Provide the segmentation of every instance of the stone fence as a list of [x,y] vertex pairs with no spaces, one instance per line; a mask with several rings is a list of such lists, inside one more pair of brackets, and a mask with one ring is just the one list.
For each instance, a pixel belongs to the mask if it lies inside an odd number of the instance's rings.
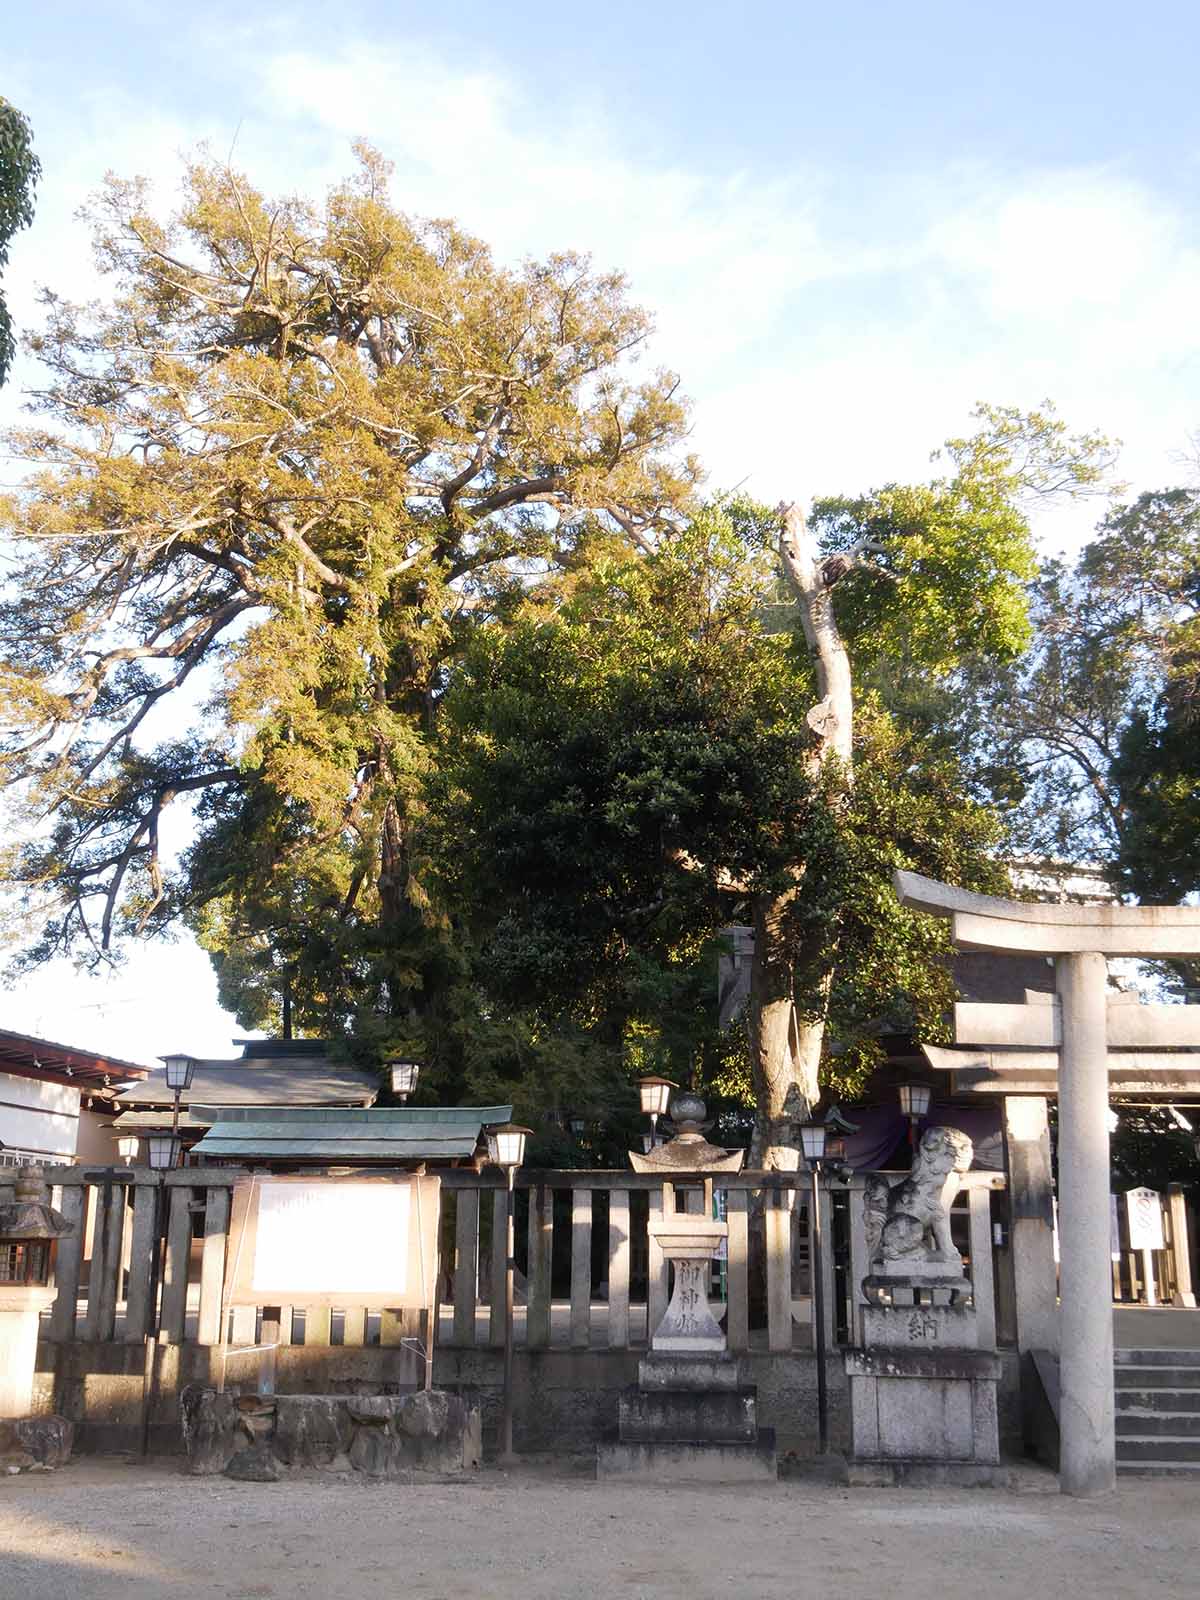
[[[161,1175],[144,1168],[76,1169],[55,1171],[54,1202],[77,1226],[59,1246],[54,1300],[39,1344],[37,1403],[72,1420],[81,1449],[179,1448],[179,1391],[189,1383],[216,1384],[247,1394],[261,1388],[267,1344],[278,1393],[400,1393],[422,1383],[429,1313],[282,1307],[277,1327],[252,1308],[225,1309],[223,1296],[231,1191],[241,1169],[192,1166]],[[623,1171],[523,1171],[514,1194],[518,1291],[515,1324],[518,1448],[590,1448],[610,1422],[613,1391],[634,1380],[637,1356],[668,1304],[668,1265],[646,1227],[652,1215],[672,1210],[723,1214],[729,1223],[726,1255],[712,1263],[710,1297],[731,1349],[755,1369],[766,1421],[800,1444],[810,1433],[815,1376],[809,1174],[745,1172],[680,1183]],[[442,1176],[441,1255],[434,1378],[438,1386],[478,1390],[488,1430],[499,1394],[503,1317],[502,1271],[508,1197],[499,1174],[452,1168]],[[862,1177],[822,1182],[826,1334],[835,1436],[844,1400],[838,1347],[854,1343],[866,1260]],[[969,1262],[978,1315],[994,1326],[999,1298],[1003,1344],[1006,1275],[993,1250],[993,1206],[1003,1223],[1003,1176],[969,1172],[952,1214],[956,1242]]]

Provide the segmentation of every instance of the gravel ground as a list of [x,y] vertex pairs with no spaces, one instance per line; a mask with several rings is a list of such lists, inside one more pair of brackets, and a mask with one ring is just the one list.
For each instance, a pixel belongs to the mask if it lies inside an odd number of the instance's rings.
[[263,1485],[183,1477],[176,1467],[90,1459],[58,1472],[0,1479],[0,1597],[4,1600],[310,1600],[361,1600],[364,1595],[443,1600],[475,1595],[505,1600],[591,1600],[596,1597],[726,1600],[731,1593],[822,1600],[874,1600],[882,1593],[982,1600],[1135,1600],[1194,1600],[1200,1588],[1200,1484],[1125,1480],[1113,1496],[1087,1503],[1059,1498],[1050,1475],[1022,1471],[1020,1492],[853,1490],[801,1479],[753,1489],[624,1487],[598,1483],[568,1466],[533,1463],[506,1475],[490,1468],[468,1479],[379,1486],[317,1479]]

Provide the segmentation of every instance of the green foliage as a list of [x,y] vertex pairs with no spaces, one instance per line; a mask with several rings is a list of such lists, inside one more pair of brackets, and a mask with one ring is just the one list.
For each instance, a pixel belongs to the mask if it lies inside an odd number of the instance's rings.
[[1007,804],[1009,848],[1025,856],[1097,861],[1109,867],[1115,886],[1146,900],[1177,900],[1197,886],[1196,812],[1200,773],[1196,719],[1200,693],[1200,498],[1192,490],[1150,492],[1108,514],[1074,566],[1049,562],[1030,589],[1035,642],[1023,660],[1007,665],[977,659],[967,664],[957,683],[960,732],[979,791]]
[[[0,618],[0,680],[7,716],[5,780],[26,809],[23,835],[5,862],[30,911],[49,914],[29,960],[65,952],[106,960],[128,935],[190,921],[219,964],[223,998],[248,1022],[267,1023],[287,988],[299,1030],[341,1031],[357,1013],[381,1014],[403,1029],[457,982],[458,955],[426,886],[422,828],[430,727],[447,672],[477,627],[509,612],[533,585],[554,591],[593,543],[631,550],[681,521],[698,471],[680,451],[687,420],[673,375],[633,370],[649,327],[619,278],[566,253],[509,272],[453,223],[412,220],[391,204],[386,163],[362,147],[357,171],[319,206],[261,195],[240,175],[203,157],[188,169],[182,211],[163,221],[142,184],[111,181],[94,215],[97,255],[115,283],[110,303],[86,310],[49,297],[46,328],[32,342],[48,370],[38,401],[48,426],[17,431],[9,446],[36,466],[26,492],[0,505],[0,522],[20,561]],[[160,816],[179,794],[195,797],[196,841],[173,873],[159,849]]]
[[[0,275],[8,261],[10,243],[16,232],[31,225],[36,187],[41,175],[41,164],[33,151],[31,130],[25,115],[0,96]],[[15,343],[11,319],[2,290],[0,290],[0,386],[5,382],[15,351]]]
[[801,881],[786,911],[788,940],[823,952],[804,972],[797,1002],[816,1007],[823,973],[836,971],[825,1076],[850,1093],[875,1061],[881,1024],[937,1030],[950,993],[944,928],[900,909],[889,886],[892,868],[903,864],[979,888],[1004,887],[987,853],[997,834],[994,817],[959,794],[954,765],[916,731],[904,729],[872,698],[860,707],[856,781],[849,807],[831,802],[834,775],[814,773],[806,712],[812,700],[811,670],[793,635],[767,631],[760,620],[775,578],[757,540],[743,539],[746,507],[715,507],[647,558],[599,562],[557,613],[531,606],[508,630],[479,634],[446,699],[439,750],[439,861],[447,898],[483,959],[476,979],[497,1010],[535,1015],[547,1031],[589,1029],[631,1077],[655,1069],[677,1078],[694,1066],[718,1113],[750,1102],[744,1027],[716,1034],[712,1015],[719,936],[754,894],[772,896]]

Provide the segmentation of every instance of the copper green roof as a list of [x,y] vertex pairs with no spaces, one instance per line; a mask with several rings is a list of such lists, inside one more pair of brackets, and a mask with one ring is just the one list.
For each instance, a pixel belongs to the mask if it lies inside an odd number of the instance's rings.
[[449,1160],[468,1158],[475,1154],[483,1128],[511,1120],[512,1105],[480,1107],[413,1107],[374,1109],[300,1108],[221,1108],[207,1133],[192,1149],[199,1157],[246,1160],[380,1161]]

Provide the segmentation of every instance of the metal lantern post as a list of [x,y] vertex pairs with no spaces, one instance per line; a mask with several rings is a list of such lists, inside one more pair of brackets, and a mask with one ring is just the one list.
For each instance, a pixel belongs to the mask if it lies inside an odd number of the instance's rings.
[[819,1453],[823,1456],[828,1453],[828,1396],[827,1391],[823,1256],[820,1193],[820,1172],[826,1149],[826,1127],[823,1122],[809,1121],[800,1126],[803,1152],[811,1170],[810,1272],[813,1290],[817,1368]]
[[659,1116],[667,1113],[672,1092],[679,1086],[672,1081],[660,1076],[650,1075],[638,1079],[641,1110],[651,1118],[651,1149],[657,1144],[657,1121]]
[[187,1054],[175,1053],[160,1057],[164,1065],[167,1085],[174,1093],[174,1110],[172,1133],[178,1137],[181,1094],[191,1086],[197,1063],[196,1059]]
[[[155,1372],[155,1355],[158,1338],[158,1316],[156,1311],[158,1296],[159,1272],[166,1212],[161,1199],[161,1175],[153,1190],[152,1236],[154,1241],[149,1282],[149,1311],[145,1338],[142,1395],[141,1436],[141,1454],[146,1457],[149,1447],[149,1435]],[[178,1133],[152,1132],[147,1136],[147,1157],[149,1166],[157,1175],[172,1170],[178,1163],[182,1143]],[[190,1084],[193,1061],[187,1075]],[[178,1099],[176,1109],[176,1126],[178,1118]]]
[[507,1186],[506,1225],[504,1349],[503,1378],[503,1405],[499,1465],[512,1466],[516,1460],[513,1448],[513,1338],[515,1246],[514,1185],[516,1172],[523,1162],[526,1139],[533,1130],[509,1122],[488,1130],[488,1151],[491,1162],[501,1167],[505,1174]]
[[390,1078],[392,1091],[402,1105],[406,1104],[410,1095],[415,1092],[421,1067],[419,1062],[408,1060],[392,1060],[387,1063],[390,1070]]
[[902,1113],[909,1119],[909,1143],[915,1150],[917,1124],[927,1115],[931,1099],[931,1088],[927,1085],[916,1083],[908,1083],[898,1086],[898,1094]]

